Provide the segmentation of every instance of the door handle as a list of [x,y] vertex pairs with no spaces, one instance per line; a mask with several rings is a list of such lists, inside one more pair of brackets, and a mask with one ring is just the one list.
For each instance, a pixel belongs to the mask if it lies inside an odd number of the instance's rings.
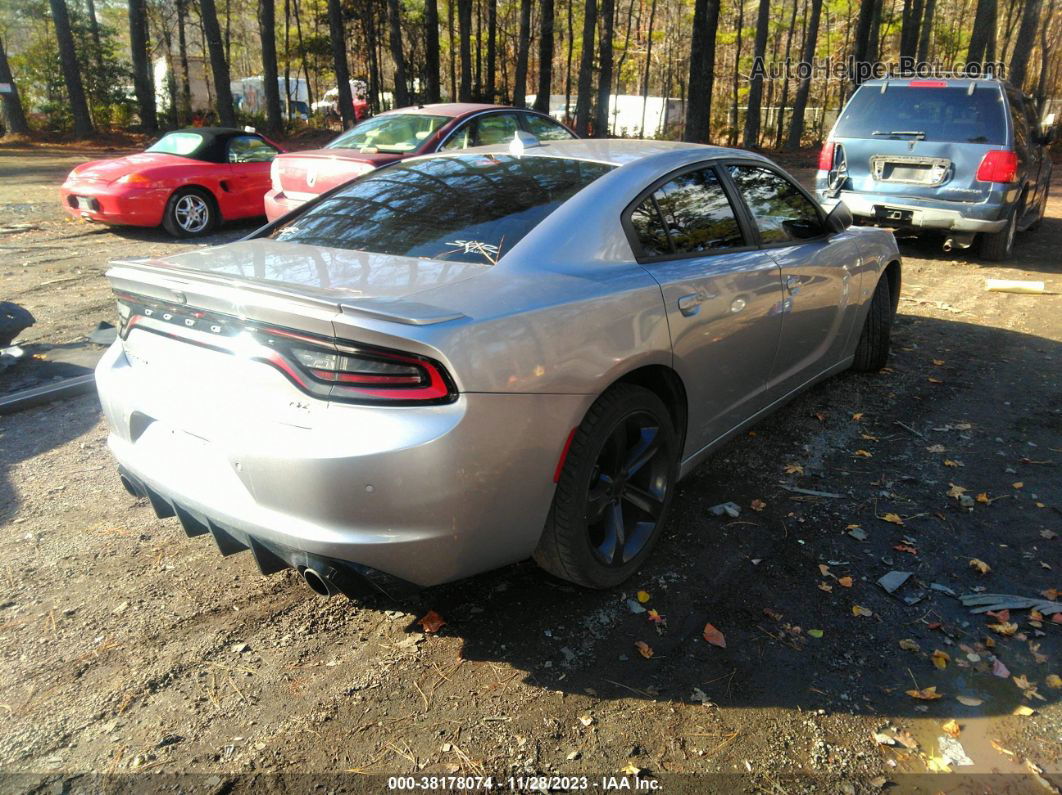
[[699,313],[700,305],[704,299],[703,295],[699,293],[691,293],[678,298],[677,305],[681,313],[688,317]]

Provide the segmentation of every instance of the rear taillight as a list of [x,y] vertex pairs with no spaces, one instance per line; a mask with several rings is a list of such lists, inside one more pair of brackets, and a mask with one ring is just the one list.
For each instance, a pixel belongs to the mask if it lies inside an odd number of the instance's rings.
[[835,142],[828,140],[823,145],[819,155],[818,166],[818,170],[823,171],[830,171],[833,167],[835,152]]
[[1002,183],[1010,183],[1015,181],[1017,176],[1018,160],[1015,152],[1004,150],[995,150],[985,154],[975,175],[978,181]]
[[278,158],[274,158],[271,163],[270,168],[270,173],[271,187],[273,191],[279,193],[282,189],[280,177],[280,164]]
[[448,398],[450,389],[439,368],[428,360],[380,350],[350,349],[330,350],[323,348],[295,346],[290,348],[291,357],[313,378],[333,385],[332,396],[356,399],[360,397],[376,400],[432,401]]

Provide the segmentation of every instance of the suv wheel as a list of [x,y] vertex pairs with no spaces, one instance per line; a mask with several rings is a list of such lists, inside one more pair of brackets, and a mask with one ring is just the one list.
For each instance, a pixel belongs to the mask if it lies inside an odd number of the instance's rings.
[[991,261],[1003,261],[1011,257],[1019,212],[1019,207],[1010,212],[1004,229],[994,233],[981,233],[980,240],[980,253],[982,258]]
[[616,586],[634,573],[646,559],[658,539],[669,508],[678,473],[678,438],[665,404],[652,392],[639,386],[622,384],[607,391],[594,403],[573,436],[542,537],[534,554],[535,562],[554,575],[586,587],[601,589]]

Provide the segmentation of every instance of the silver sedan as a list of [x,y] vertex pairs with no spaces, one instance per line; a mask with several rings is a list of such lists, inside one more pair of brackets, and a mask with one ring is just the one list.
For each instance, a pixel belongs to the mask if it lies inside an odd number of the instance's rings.
[[188,535],[212,535],[223,555],[250,549],[264,574],[294,566],[318,594],[439,584],[531,557],[552,574],[594,589],[615,586],[641,566],[664,531],[677,482],[729,438],[817,381],[850,368],[867,371],[883,367],[900,287],[900,258],[890,231],[854,227],[843,204],[827,213],[800,185],[767,159],[744,151],[667,142],[569,141],[404,160],[346,184],[239,242],[158,259],[115,262],[107,274],[119,299],[120,337],[98,366],[97,381],[124,484],[163,516],[177,516]]

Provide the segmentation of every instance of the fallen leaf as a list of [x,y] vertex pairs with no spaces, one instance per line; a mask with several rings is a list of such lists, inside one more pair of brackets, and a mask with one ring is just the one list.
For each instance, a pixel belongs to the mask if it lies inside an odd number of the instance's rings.
[[969,566],[975,569],[983,575],[987,574],[991,571],[991,567],[986,563],[980,559],[974,558],[969,561]]
[[1040,644],[1031,642],[1029,644],[1030,653],[1037,664],[1045,664],[1048,660],[1048,656],[1039,652]]
[[723,633],[710,623],[707,623],[704,628],[703,635],[704,639],[711,644],[721,648],[726,648],[726,642]]
[[901,730],[896,732],[895,731],[896,738],[900,743],[910,750],[918,750],[919,745],[916,739],[907,730]]
[[943,380],[936,377],[931,376],[927,379],[930,383],[937,384],[942,384]]
[[1017,481],[1012,484],[1012,487],[1017,490],[1018,490],[1022,489],[1024,485],[1022,481]]
[[901,639],[899,642],[899,647],[904,650],[908,651],[917,652],[921,651],[920,647],[917,642],[911,639]]
[[1030,707],[1026,705],[1020,705],[1013,710],[1012,714],[1016,716],[1031,716],[1035,714],[1035,710]]
[[851,417],[853,421],[857,422],[861,420],[864,414],[863,412],[855,412],[857,413],[853,413]]
[[585,727],[589,727],[594,721],[593,717],[589,715],[584,715],[579,718],[579,722]]
[[833,589],[833,587],[827,583],[822,581],[818,583],[818,588],[824,592],[831,593]]
[[1046,677],[1045,682],[1046,686],[1052,689],[1062,689],[1062,678],[1057,674],[1051,674]]
[[661,624],[666,623],[666,618],[662,616],[654,609],[650,609],[647,614],[648,619],[653,623],[657,624]]
[[914,689],[905,691],[907,695],[915,699],[922,700],[936,700],[942,698],[942,694],[938,694],[936,691],[936,686],[931,686],[920,690]]
[[1044,615],[1034,608],[1031,608],[1029,614],[1029,621],[1043,621]]
[[1051,540],[1057,537],[1057,533],[1053,531],[1048,529],[1040,530],[1040,536],[1046,540]]
[[777,611],[773,610],[769,608],[764,608],[763,613],[768,617],[777,622],[781,621],[783,617],[783,614]]
[[860,438],[867,441],[871,441],[875,442],[879,441],[879,437],[877,437],[867,433],[861,433]]
[[863,449],[855,450],[854,456],[858,457],[867,458],[872,458],[872,453]]
[[790,463],[785,466],[784,472],[787,474],[804,474],[804,469],[802,465],[794,463]]
[[861,616],[865,617],[869,617],[873,615],[872,611],[870,609],[857,605],[853,605],[851,609],[853,615],[857,617]]
[[825,422],[828,417],[828,412],[818,411],[812,415],[821,422]]
[[993,661],[992,674],[1000,678],[1009,678],[1010,674],[1010,671],[1002,661],[997,658]]
[[999,634],[1006,636],[1012,636],[1018,631],[1018,624],[1013,622],[1001,622],[1003,623],[989,624],[988,627]]
[[873,733],[872,737],[875,742],[882,745],[893,746],[897,743],[896,739],[890,735],[882,733]]
[[430,611],[416,623],[420,624],[426,633],[437,633],[446,623],[444,619],[437,613],[433,610],[428,610]]
[[927,771],[939,773],[950,773],[951,769],[947,763],[942,757],[932,756],[928,756],[925,760]]
[[638,640],[634,644],[638,651],[644,658],[648,659],[653,656],[653,650],[646,642]]
[[639,603],[647,603],[650,599],[650,594],[643,590],[637,592],[636,597]]
[[940,444],[935,444],[926,448],[927,451],[933,453],[945,453],[945,447]]
[[904,521],[899,515],[895,513],[889,512],[880,517],[884,521],[895,524],[900,526],[904,526]]
[[837,583],[843,587],[847,588],[851,588],[853,584],[853,578],[850,576],[846,576],[837,579]]
[[1060,592],[1054,588],[1050,588],[1040,592],[1044,597],[1050,601],[1056,601]]
[[953,719],[952,719],[941,725],[942,730],[949,735],[955,738],[960,737],[961,729],[958,723]]
[[950,487],[947,493],[947,496],[955,498],[959,498],[967,492],[966,488],[952,483],[948,483]]
[[945,361],[940,359],[933,359],[932,362],[934,366],[940,366],[944,365]]
[[903,552],[914,555],[918,555],[918,550],[914,547],[907,544],[900,544],[894,545],[894,549],[898,551]]
[[763,511],[767,504],[766,502],[760,499],[753,499],[751,502],[750,507],[755,511],[759,512]]
[[823,630],[819,629],[809,629],[807,632],[808,635],[817,639],[823,637]]
[[829,566],[825,564],[818,564],[819,569],[822,576],[830,576]]
[[947,653],[940,650],[934,650],[931,656],[931,659],[935,667],[942,670],[946,668],[950,660],[950,656]]
[[989,611],[986,612],[986,615],[995,618],[1001,622],[1008,622],[1010,619],[1009,609],[1004,609],[997,612]]
[[982,492],[976,495],[975,499],[978,503],[985,504],[991,504],[991,500],[989,497],[987,492]]
[[641,773],[641,769],[636,766],[632,763],[629,763],[619,770],[624,776],[637,776]]
[[967,706],[974,707],[982,705],[984,700],[978,698],[961,695],[955,697],[959,702]]
[[949,459],[945,459],[943,463],[946,467],[956,468],[958,467],[962,467],[965,465],[960,461]]

